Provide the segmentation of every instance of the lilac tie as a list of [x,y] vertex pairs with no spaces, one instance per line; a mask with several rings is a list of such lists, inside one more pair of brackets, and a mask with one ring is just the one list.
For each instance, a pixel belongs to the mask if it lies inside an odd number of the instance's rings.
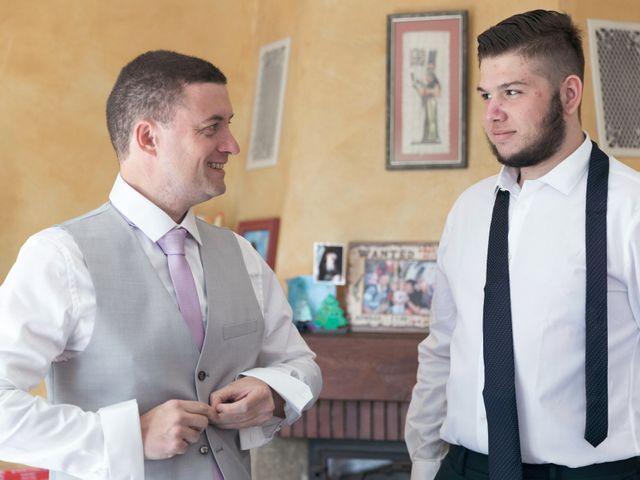
[[179,228],[170,231],[157,241],[158,244],[167,257],[169,271],[176,294],[179,309],[192,335],[194,342],[200,351],[202,348],[204,337],[204,329],[201,311],[196,288],[192,272],[186,259],[184,245],[187,232],[184,228]]
[[[157,241],[158,244],[167,257],[168,265],[170,274],[178,302],[179,309],[190,331],[196,345],[201,351],[204,339],[204,329],[197,292],[192,272],[186,259],[184,245],[187,233],[185,229],[179,228],[170,231]],[[213,480],[225,480],[214,456],[213,461]],[[203,454],[210,453],[210,446],[201,446],[199,451]]]

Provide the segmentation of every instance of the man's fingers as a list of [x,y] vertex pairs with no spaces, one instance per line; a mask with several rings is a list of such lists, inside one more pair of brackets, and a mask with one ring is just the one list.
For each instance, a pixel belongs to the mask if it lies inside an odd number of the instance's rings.
[[214,407],[219,404],[222,404],[236,402],[247,396],[248,391],[244,390],[239,390],[233,387],[234,384],[231,384],[217,391],[213,392],[210,397],[211,406]]
[[168,448],[168,453],[167,457],[170,458],[177,455],[185,454],[189,446],[188,442],[182,438],[176,438],[171,442],[169,443]]
[[207,410],[207,415],[193,414],[185,414],[185,422],[182,424],[199,433],[201,433],[205,430],[209,423],[209,413],[210,409]]
[[249,427],[264,423],[269,420],[272,416],[273,409],[269,405],[261,404],[256,404],[255,399],[250,396],[247,396],[236,402],[218,404],[215,408],[215,414],[213,423],[220,428],[231,429],[237,429]]
[[201,439],[202,430],[198,430],[191,427],[184,427],[179,430],[179,434],[180,438],[189,444],[193,444],[199,441],[200,437]]
[[177,407],[181,410],[194,414],[204,415],[207,416],[211,407],[204,403],[196,401],[182,400],[173,400],[170,402],[177,402]]
[[142,435],[145,458],[150,459],[164,459],[185,453],[190,445],[198,441],[202,433],[209,423],[209,419],[212,408],[208,405],[200,402],[181,400],[171,400],[154,408],[140,417]]
[[269,386],[259,379],[252,377],[243,377],[212,393],[210,397],[212,409],[210,419],[211,423],[220,428],[231,429],[236,429],[260,425],[271,419],[275,410],[274,394]]
[[246,396],[245,398],[239,400],[232,403],[220,403],[216,405],[215,410],[218,415],[225,414],[228,416],[241,416],[246,415],[249,411],[249,400]]

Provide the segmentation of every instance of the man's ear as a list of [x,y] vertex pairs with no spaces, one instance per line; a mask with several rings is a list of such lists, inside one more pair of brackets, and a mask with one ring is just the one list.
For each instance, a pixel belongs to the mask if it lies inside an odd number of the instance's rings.
[[150,120],[141,120],[136,123],[134,127],[134,136],[135,146],[140,150],[150,155],[155,156],[157,155],[156,136],[157,138],[157,124]]
[[577,75],[570,75],[564,79],[560,87],[560,92],[561,100],[565,114],[571,115],[579,111],[583,93],[583,83]]

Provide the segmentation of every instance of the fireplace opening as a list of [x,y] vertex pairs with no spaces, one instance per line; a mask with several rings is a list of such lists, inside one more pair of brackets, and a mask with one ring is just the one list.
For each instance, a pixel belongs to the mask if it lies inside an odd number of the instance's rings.
[[309,478],[315,480],[410,480],[411,462],[404,442],[386,441],[331,440],[309,440]]

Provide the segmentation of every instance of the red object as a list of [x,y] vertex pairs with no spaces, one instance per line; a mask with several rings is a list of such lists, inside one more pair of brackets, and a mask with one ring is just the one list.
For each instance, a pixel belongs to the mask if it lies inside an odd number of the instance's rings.
[[49,480],[49,473],[47,470],[39,469],[19,469],[17,470],[10,470],[0,471],[0,480]]

